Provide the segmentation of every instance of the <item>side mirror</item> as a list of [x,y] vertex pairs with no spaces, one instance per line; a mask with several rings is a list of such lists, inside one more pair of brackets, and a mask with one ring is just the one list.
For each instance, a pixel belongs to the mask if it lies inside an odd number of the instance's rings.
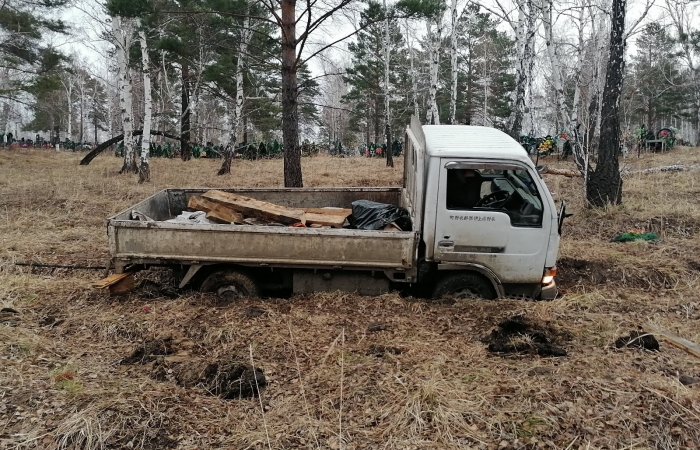
[[562,201],[562,202],[558,217],[558,232],[561,236],[563,224],[565,219],[574,215],[571,213],[566,213],[566,208],[567,204],[566,201]]

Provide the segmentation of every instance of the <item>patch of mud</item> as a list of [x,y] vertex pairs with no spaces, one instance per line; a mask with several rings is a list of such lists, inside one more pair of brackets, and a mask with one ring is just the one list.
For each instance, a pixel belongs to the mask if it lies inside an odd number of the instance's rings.
[[404,351],[401,349],[396,347],[373,344],[368,348],[368,354],[377,357],[382,357],[386,354],[390,354],[397,355],[401,354]]
[[263,370],[240,362],[235,359],[225,361],[211,362],[202,359],[192,358],[185,359],[174,357],[176,358],[160,358],[154,362],[151,375],[155,379],[161,381],[171,381],[186,388],[201,387],[209,394],[224,399],[235,399],[257,397],[261,388],[265,387],[267,383]]
[[659,343],[655,337],[651,334],[637,331],[631,331],[629,336],[618,338],[615,342],[615,348],[631,347],[644,349],[652,351],[659,351]]
[[555,340],[553,331],[542,326],[535,324],[523,316],[519,315],[502,321],[498,326],[499,328],[492,331],[491,334],[482,338],[482,342],[488,343],[488,351],[495,353],[506,354],[514,353],[538,355],[544,357],[559,357],[568,355],[565,349],[558,347]]
[[170,355],[174,353],[173,343],[171,338],[160,339],[145,341],[135,348],[131,355],[123,359],[120,364],[125,365],[146,364],[155,360],[159,357]]
[[654,268],[647,268],[631,273],[627,271],[622,271],[612,263],[607,261],[589,261],[580,259],[564,257],[557,261],[557,275],[556,279],[558,287],[566,289],[575,287],[580,284],[600,284],[613,283],[619,286],[627,286],[635,288],[646,289],[653,287],[669,289],[674,287],[676,280],[671,279],[665,274]]

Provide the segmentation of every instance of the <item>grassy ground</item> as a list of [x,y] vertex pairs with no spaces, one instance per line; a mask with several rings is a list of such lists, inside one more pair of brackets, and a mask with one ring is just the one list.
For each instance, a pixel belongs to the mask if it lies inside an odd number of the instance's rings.
[[[614,349],[613,341],[648,322],[700,343],[700,178],[697,171],[626,176],[623,204],[600,211],[583,208],[581,180],[546,175],[546,180],[556,199],[568,199],[575,216],[568,220],[561,248],[558,280],[562,297],[552,302],[462,301],[449,305],[403,299],[394,294],[371,298],[337,293],[295,297],[289,300],[250,300],[222,307],[212,297],[189,291],[172,300],[158,285],[167,281],[161,272],[146,275],[152,287],[115,300],[89,287],[102,273],[98,271],[17,267],[14,262],[104,265],[107,246],[104,219],[156,191],[170,186],[279,186],[281,161],[235,162],[230,177],[215,177],[218,161],[154,160],[152,183],[138,186],[134,177],[118,175],[119,160],[104,155],[85,168],[77,165],[80,155],[39,150],[0,151],[0,308],[12,308],[20,313],[0,313],[0,448],[153,449],[252,448],[435,449],[460,448],[672,449],[700,447],[700,385],[684,386],[680,376],[700,377],[700,359],[661,340],[661,352]],[[259,399],[221,400],[202,388],[156,379],[157,364],[119,365],[142,342],[169,338],[177,354],[195,361],[241,360],[263,368],[269,383]],[[480,340],[503,319],[519,313],[553,330],[568,357],[494,356]],[[317,157],[303,160],[306,185],[400,185],[401,163],[387,170],[380,159]],[[663,155],[647,155],[622,161],[632,169],[700,161],[700,149],[678,149]],[[611,243],[611,238],[634,227],[659,232],[660,242]],[[246,312],[253,305],[266,311],[256,318]],[[384,331],[368,332],[371,322],[383,323]],[[570,164],[553,159],[545,163],[570,168]]]

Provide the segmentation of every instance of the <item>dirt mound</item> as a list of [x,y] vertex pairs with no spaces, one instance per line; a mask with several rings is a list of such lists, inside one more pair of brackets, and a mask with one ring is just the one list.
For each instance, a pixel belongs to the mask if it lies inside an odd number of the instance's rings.
[[556,346],[552,331],[540,326],[534,324],[525,317],[518,315],[500,322],[497,329],[492,331],[491,334],[483,338],[481,342],[488,343],[488,351],[495,353],[499,353],[506,354],[510,353],[535,354],[545,357],[555,357],[566,356],[567,352],[563,349]]
[[201,387],[209,394],[225,399],[234,399],[255,397],[259,395],[259,390],[267,385],[266,379],[263,370],[234,360],[214,362],[193,358],[188,359],[160,358],[154,363],[151,376],[160,381],[172,381],[184,387]]
[[372,344],[369,348],[367,354],[372,356],[381,357],[387,354],[399,355],[404,351],[397,347],[380,345],[376,344]]
[[137,347],[135,349],[130,356],[123,359],[120,364],[125,365],[146,364],[153,361],[159,357],[170,355],[174,353],[172,338],[160,339],[145,341]]
[[659,351],[659,343],[653,335],[647,333],[636,331],[631,331],[629,336],[625,337],[621,337],[616,340],[615,343],[616,348],[631,347],[641,348],[652,351]]

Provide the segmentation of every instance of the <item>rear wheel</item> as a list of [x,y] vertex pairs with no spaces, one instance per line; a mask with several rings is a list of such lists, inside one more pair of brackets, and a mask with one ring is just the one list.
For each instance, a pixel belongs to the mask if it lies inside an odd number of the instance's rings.
[[255,297],[259,296],[259,289],[256,283],[248,274],[234,270],[221,270],[211,274],[205,279],[200,288],[200,291],[216,293],[222,300],[229,301],[235,301],[247,297]]
[[433,292],[433,298],[437,299],[445,297],[451,297],[457,299],[471,299],[480,298],[490,300],[496,299],[497,295],[496,291],[490,281],[478,274],[472,273],[460,273],[462,274],[450,275],[438,282]]

